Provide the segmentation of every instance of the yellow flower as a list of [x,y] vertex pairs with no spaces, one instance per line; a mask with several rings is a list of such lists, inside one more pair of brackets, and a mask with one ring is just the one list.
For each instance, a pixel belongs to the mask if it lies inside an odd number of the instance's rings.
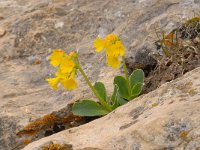
[[75,82],[74,78],[71,78],[67,79],[61,80],[61,83],[65,89],[70,90],[71,90],[75,89],[78,85],[76,81]]
[[74,78],[76,74],[76,68],[75,59],[73,59],[78,57],[77,53],[71,52],[69,55],[65,54],[63,50],[54,50],[51,56],[50,57],[51,62],[49,63],[55,67],[59,66],[58,71],[55,75],[55,76],[56,77],[47,79],[48,82],[53,89],[57,89],[59,83],[63,85],[64,88],[68,90],[72,90],[78,86],[78,85]]
[[98,37],[97,37],[94,42],[94,46],[97,52],[99,52],[104,49],[105,49],[107,60],[107,64],[113,68],[118,68],[119,64],[120,66],[119,56],[124,56],[125,54],[125,48],[123,44],[117,35],[113,34],[111,34],[107,35],[104,39],[102,39]]
[[105,40],[101,39],[102,38],[97,37],[94,42],[94,46],[97,52],[98,52],[102,51],[105,47]]
[[116,57],[107,57],[107,64],[113,68],[118,68],[119,64],[120,66],[120,60],[119,62],[118,56]]
[[125,54],[125,48],[121,41],[116,41],[115,45],[115,49],[120,56],[124,56]]
[[49,63],[53,66],[56,67],[60,65],[60,70],[64,73],[69,73],[74,69],[75,65],[74,61],[72,60],[72,56],[73,58],[75,53],[72,53],[72,51],[69,55],[65,54],[66,53],[62,50],[53,50],[53,52],[50,57],[51,62]]
[[55,74],[56,76],[55,78],[51,78],[47,79],[48,82],[53,89],[58,89],[58,84],[61,83],[65,89],[70,90],[71,90],[75,89],[78,85],[79,84],[75,81],[74,76],[75,78],[75,71],[71,72],[71,74],[69,75],[61,72],[61,70],[60,70]]
[[60,68],[61,72],[65,73],[69,73],[72,72],[73,68],[74,70],[75,64],[71,57],[67,55],[65,55],[60,62]]
[[58,89],[59,78],[48,78],[47,80],[50,85],[53,89]]
[[53,50],[52,54],[51,54],[50,59],[50,61],[51,59],[50,64],[55,67],[59,66],[61,62],[63,57],[65,54],[63,50],[57,49],[58,50]]
[[110,34],[105,37],[106,46],[108,46],[112,44],[115,44],[116,41],[120,41],[119,37],[117,35],[113,34]]
[[62,72],[58,71],[56,74],[57,78],[59,78],[60,82],[63,86],[64,88],[68,90],[72,90],[76,88],[78,85],[76,81],[74,79],[76,73],[74,72],[76,71],[71,72],[71,74],[69,75],[63,74]]

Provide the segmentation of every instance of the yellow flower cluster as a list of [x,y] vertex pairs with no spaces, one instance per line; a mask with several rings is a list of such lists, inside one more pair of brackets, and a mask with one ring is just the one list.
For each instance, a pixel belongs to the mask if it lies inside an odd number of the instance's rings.
[[104,49],[105,49],[107,61],[107,64],[113,68],[118,68],[120,64],[119,57],[120,56],[124,56],[125,54],[125,48],[118,36],[114,34],[110,34],[108,35],[103,39],[98,37],[97,37],[94,42],[94,46],[97,52],[99,52],[103,50]]
[[58,88],[58,84],[61,83],[65,89],[70,90],[71,90],[75,89],[78,85],[74,78],[76,74],[76,65],[73,58],[77,57],[75,56],[77,55],[73,52],[72,52],[68,55],[62,50],[53,50],[53,52],[50,57],[50,64],[55,67],[59,67],[57,72],[55,73],[55,77],[53,78],[48,78],[47,80],[50,85],[53,89],[57,89]]

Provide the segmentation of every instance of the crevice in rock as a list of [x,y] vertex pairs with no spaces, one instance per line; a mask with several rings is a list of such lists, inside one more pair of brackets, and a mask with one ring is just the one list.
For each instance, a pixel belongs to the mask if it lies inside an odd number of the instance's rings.
[[[134,58],[132,57],[126,57],[126,63],[130,73],[135,69],[139,68],[144,70],[145,74],[145,83],[143,93],[147,93],[153,91],[164,83],[171,81],[182,76],[186,73],[200,66],[200,21],[199,17],[194,17],[181,25],[180,27],[173,30],[165,37],[166,39],[159,40],[155,42],[156,50],[148,49],[148,46],[143,46],[142,48],[138,49],[136,54]],[[178,45],[176,48],[170,40],[175,40],[170,38],[171,35],[176,35],[178,39]],[[162,44],[168,44],[167,46],[170,56],[166,56],[163,51]],[[152,50],[156,52],[156,54],[152,54]],[[168,42],[162,40],[166,40],[167,38]]]
[[24,127],[19,131],[16,134],[21,142],[22,143],[13,148],[16,149],[17,149],[25,147],[28,144],[34,141],[41,139],[41,138],[49,136],[64,130],[79,126],[85,124],[98,118],[100,117],[88,117],[76,116],[72,114],[72,107],[73,103],[69,104],[61,110],[53,112],[50,114],[48,114],[36,120],[31,121],[31,122]]
[[[163,55],[161,56],[162,58],[154,56],[155,55],[150,55],[151,49],[149,49],[148,45],[143,46],[136,54],[134,58],[132,57],[126,57],[126,63],[130,73],[133,70],[139,68],[143,69],[145,73],[145,85],[142,94],[147,93],[154,90],[164,83],[175,79],[181,76],[187,72],[200,66],[200,50],[199,43],[200,35],[199,23],[195,30],[188,30],[186,33],[186,24],[184,24],[179,28],[172,31],[172,33],[178,30],[181,34],[180,38],[183,42],[189,39],[190,43],[190,46],[184,46],[179,49],[182,53],[181,55],[184,59],[184,65],[179,62],[174,61],[173,57],[166,57]],[[68,104],[66,107],[61,110],[54,112],[39,119],[31,122],[20,131],[16,134],[24,141],[28,139],[31,142],[42,138],[59,132],[63,130],[69,129],[73,127],[79,126],[98,118],[99,117],[84,117],[74,116],[71,111],[72,104]],[[122,130],[137,122],[137,118],[141,115],[145,108],[137,108],[139,109],[132,112],[133,118],[133,122],[132,122],[121,127]],[[161,50],[160,41],[159,40],[155,42],[155,46],[157,46],[157,51]],[[23,142],[18,148],[24,147]],[[194,46],[194,49],[190,48]],[[175,58],[177,56],[174,54]]]

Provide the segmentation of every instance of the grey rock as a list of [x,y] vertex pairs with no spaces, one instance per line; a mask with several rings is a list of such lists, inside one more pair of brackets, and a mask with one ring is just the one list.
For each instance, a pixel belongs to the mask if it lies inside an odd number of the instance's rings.
[[[15,136],[16,133],[31,121],[41,117],[54,111],[58,111],[67,106],[68,103],[84,98],[93,98],[94,96],[89,89],[84,83],[83,79],[78,73],[79,88],[73,91],[66,91],[61,88],[56,91],[51,90],[45,79],[52,76],[54,71],[46,59],[50,54],[49,49],[61,48],[67,51],[79,51],[81,63],[92,82],[99,81],[104,82],[109,93],[113,88],[113,80],[107,80],[122,72],[117,70],[113,70],[105,65],[105,60],[100,61],[103,55],[95,53],[92,42],[97,35],[104,36],[112,32],[118,34],[127,47],[126,59],[131,58],[131,62],[136,60],[142,62],[138,56],[141,49],[148,46],[148,51],[154,50],[154,42],[158,40],[154,31],[154,27],[158,27],[167,32],[171,31],[173,27],[177,27],[183,20],[193,17],[194,11],[198,13],[200,9],[198,0],[123,0],[105,0],[65,0],[67,1],[57,0],[0,0],[0,8],[1,12],[0,27],[4,29],[6,33],[0,40],[0,119],[1,121],[0,134],[2,134],[0,143],[3,143],[0,148],[3,150],[9,150],[21,143],[21,139]],[[31,57],[36,55],[42,62],[34,65],[35,58]],[[11,129],[6,125],[12,124]],[[149,59],[147,54],[145,51],[145,56]],[[133,143],[129,146],[133,149]]]
[[[172,150],[179,150],[183,149],[190,150],[195,150],[199,148],[200,140],[199,138],[200,132],[199,128],[200,124],[199,112],[200,102],[200,81],[199,76],[200,72],[200,68],[197,68],[178,79],[164,84],[154,91],[139,97],[132,101],[118,108],[109,114],[101,118],[84,125],[61,132],[39,140],[28,145],[22,150],[39,150],[45,144],[49,142],[71,144],[74,150],[81,150],[88,147],[110,150],[130,150],[134,149],[147,150],[163,149]],[[163,105],[159,104],[155,107],[151,106],[161,98],[163,99]],[[191,90],[195,89],[196,93],[191,96]],[[140,114],[137,118],[133,117],[133,113]],[[176,94],[171,95],[169,91],[176,91]],[[152,114],[146,119],[146,114]],[[187,87],[183,85],[190,83],[191,84]],[[181,101],[182,97],[186,99],[186,101]],[[174,104],[169,102],[174,99]],[[173,115],[169,114],[174,111]],[[180,86],[184,88],[180,90]],[[185,96],[181,95],[185,92]],[[169,92],[165,92],[167,89]]]

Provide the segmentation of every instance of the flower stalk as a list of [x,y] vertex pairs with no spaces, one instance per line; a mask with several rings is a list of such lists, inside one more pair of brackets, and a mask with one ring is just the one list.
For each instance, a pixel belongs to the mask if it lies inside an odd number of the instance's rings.
[[81,67],[79,62],[78,61],[77,67],[81,73],[85,80],[88,85],[98,99],[99,101],[109,112],[112,111],[112,110],[108,104],[100,97],[96,90],[92,85],[87,76]]
[[57,90],[60,83],[64,88],[68,90],[72,90],[78,87],[78,83],[76,82],[75,77],[77,75],[77,71],[80,71],[85,81],[88,85],[98,100],[98,103],[94,100],[89,99],[85,99],[81,101],[75,102],[72,107],[72,111],[74,115],[81,116],[102,116],[107,114],[115,109],[120,106],[135,98],[141,93],[144,80],[144,74],[142,70],[138,69],[133,71],[129,78],[128,70],[126,64],[124,54],[125,56],[125,47],[118,36],[114,34],[109,34],[105,38],[101,38],[97,37],[94,42],[94,46],[98,52],[105,50],[106,58],[107,65],[115,69],[119,67],[122,62],[125,76],[115,76],[113,84],[114,84],[114,88],[113,92],[111,96],[107,95],[107,92],[105,86],[102,82],[97,82],[93,85],[90,81],[88,77],[82,68],[79,60],[77,52],[71,52],[68,54],[62,50],[58,49],[53,51],[50,57],[50,64],[58,69],[53,78],[48,78],[47,80],[50,85],[53,89]]
[[129,81],[129,77],[127,67],[126,65],[124,56],[122,56],[123,65],[125,76],[125,77],[127,80],[128,81]]

